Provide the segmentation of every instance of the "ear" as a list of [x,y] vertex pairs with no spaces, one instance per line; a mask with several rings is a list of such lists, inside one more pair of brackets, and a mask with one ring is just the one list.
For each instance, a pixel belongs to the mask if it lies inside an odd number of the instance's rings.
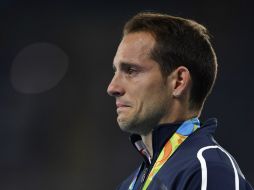
[[190,88],[191,82],[191,78],[189,70],[185,67],[184,66],[180,66],[171,73],[171,80],[173,86],[172,87],[172,93],[173,97],[177,98],[183,96],[187,95],[188,92]]

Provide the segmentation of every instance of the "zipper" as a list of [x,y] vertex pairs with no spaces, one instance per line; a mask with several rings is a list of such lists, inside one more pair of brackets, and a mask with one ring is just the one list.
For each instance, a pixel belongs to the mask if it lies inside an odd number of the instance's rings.
[[146,167],[143,172],[141,179],[141,182],[139,190],[143,190],[142,189],[144,185],[144,181],[145,182],[148,175],[148,171],[149,171],[148,167]]
[[157,159],[158,155],[159,154],[155,154],[154,157],[153,157],[150,165],[145,167],[143,174],[142,173],[141,184],[139,190],[142,190],[143,187],[145,182],[146,182],[147,179],[149,174],[153,167]]

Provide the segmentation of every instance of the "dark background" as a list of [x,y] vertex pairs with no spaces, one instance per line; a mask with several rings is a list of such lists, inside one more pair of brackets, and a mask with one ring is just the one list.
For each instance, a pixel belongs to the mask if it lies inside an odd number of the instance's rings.
[[253,135],[254,131],[253,98],[254,94],[253,59],[254,28],[253,24],[254,12],[253,0],[222,1],[184,0],[150,1],[146,0],[130,1],[34,1],[2,0],[0,4],[0,41],[0,168],[0,190],[49,190],[114,189],[140,162],[139,156],[132,147],[128,140],[128,135],[120,131],[116,123],[115,100],[107,95],[106,90],[113,74],[112,69],[112,61],[118,44],[120,40],[122,27],[127,20],[137,12],[147,10],[161,12],[193,19],[208,27],[213,36],[212,42],[217,53],[219,66],[217,82],[213,92],[206,103],[201,119],[204,120],[210,117],[218,117],[219,123],[216,138],[236,159],[247,179],[254,185],[254,170]]

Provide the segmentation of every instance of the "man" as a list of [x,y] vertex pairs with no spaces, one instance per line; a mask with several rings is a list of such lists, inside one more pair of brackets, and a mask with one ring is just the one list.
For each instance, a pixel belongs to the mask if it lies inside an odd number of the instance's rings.
[[115,56],[113,66],[115,73],[113,78],[108,87],[108,94],[116,98],[117,121],[121,129],[132,134],[130,138],[134,146],[144,158],[144,162],[119,187],[120,190],[187,190],[204,189],[215,190],[252,189],[244,177],[232,156],[219,146],[212,136],[216,127],[217,119],[210,119],[202,124],[198,120],[204,103],[213,86],[217,71],[217,62],[215,53],[210,42],[208,32],[205,27],[191,20],[157,13],[139,13],[127,22],[123,31],[123,37]]

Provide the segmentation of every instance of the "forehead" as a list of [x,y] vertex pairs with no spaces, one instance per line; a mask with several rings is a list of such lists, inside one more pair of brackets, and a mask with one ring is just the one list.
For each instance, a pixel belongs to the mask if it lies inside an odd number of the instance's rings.
[[139,63],[140,62],[144,61],[146,59],[150,59],[150,53],[152,48],[154,47],[155,41],[153,37],[150,33],[146,32],[134,32],[136,33],[131,33],[124,36],[121,42],[118,47],[114,60],[114,64],[115,66],[121,62]]

